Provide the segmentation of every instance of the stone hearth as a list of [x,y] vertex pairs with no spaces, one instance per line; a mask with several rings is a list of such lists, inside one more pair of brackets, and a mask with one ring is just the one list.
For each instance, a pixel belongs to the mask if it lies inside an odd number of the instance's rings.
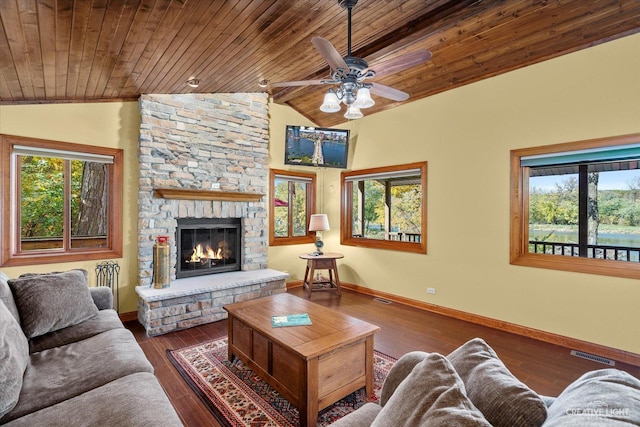
[[265,269],[253,271],[218,273],[211,275],[179,279],[171,283],[171,288],[155,289],[144,286],[135,287],[139,296],[138,303],[138,320],[145,328],[148,335],[152,336],[183,329],[227,318],[227,313],[222,307],[227,304],[267,296],[286,291],[285,281],[290,275],[274,270]]

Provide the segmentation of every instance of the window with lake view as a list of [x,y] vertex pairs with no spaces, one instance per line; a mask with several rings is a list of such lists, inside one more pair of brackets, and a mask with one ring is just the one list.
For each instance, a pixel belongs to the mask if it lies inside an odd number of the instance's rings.
[[640,253],[640,136],[610,138],[512,151],[512,196],[512,222],[512,263],[562,269],[626,276],[639,275]]

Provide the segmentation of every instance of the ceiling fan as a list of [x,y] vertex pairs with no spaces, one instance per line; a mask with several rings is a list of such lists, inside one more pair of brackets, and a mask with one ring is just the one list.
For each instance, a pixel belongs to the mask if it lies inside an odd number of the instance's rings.
[[269,83],[271,87],[283,87],[317,85],[337,85],[337,89],[331,89],[325,94],[324,101],[320,108],[322,111],[331,113],[340,111],[340,101],[347,106],[346,119],[357,119],[363,116],[360,109],[372,107],[376,102],[370,97],[370,93],[396,101],[405,101],[410,97],[407,93],[379,83],[365,81],[369,79],[392,74],[423,63],[429,60],[432,55],[430,51],[422,49],[376,64],[374,71],[364,59],[352,55],[351,49],[352,9],[359,0],[338,0],[339,5],[348,10],[348,32],[347,55],[343,58],[329,41],[321,37],[313,37],[311,42],[330,66],[330,78],[326,79],[282,82]]

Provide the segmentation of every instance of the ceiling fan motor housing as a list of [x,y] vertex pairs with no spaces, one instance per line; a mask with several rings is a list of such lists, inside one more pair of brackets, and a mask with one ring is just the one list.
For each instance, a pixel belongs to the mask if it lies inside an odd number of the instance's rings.
[[[367,70],[369,64],[364,59],[347,55],[344,60],[349,69],[338,68],[332,75],[333,80],[337,82],[348,80],[352,80],[358,82],[362,82],[366,78],[370,78],[375,76],[375,72],[373,70]],[[362,72],[367,69],[365,73]]]
[[368,63],[364,59],[357,57],[352,56],[348,56],[344,58],[344,59],[346,63],[349,67],[351,73],[358,73],[358,74],[363,70],[367,68],[368,68]]

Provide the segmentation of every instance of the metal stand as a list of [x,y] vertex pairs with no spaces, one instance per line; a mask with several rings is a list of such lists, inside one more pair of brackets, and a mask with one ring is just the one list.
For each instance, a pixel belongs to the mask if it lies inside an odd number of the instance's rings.
[[97,281],[97,286],[106,286],[110,288],[114,297],[114,308],[119,314],[119,275],[120,267],[116,261],[105,261],[98,264],[95,269]]

